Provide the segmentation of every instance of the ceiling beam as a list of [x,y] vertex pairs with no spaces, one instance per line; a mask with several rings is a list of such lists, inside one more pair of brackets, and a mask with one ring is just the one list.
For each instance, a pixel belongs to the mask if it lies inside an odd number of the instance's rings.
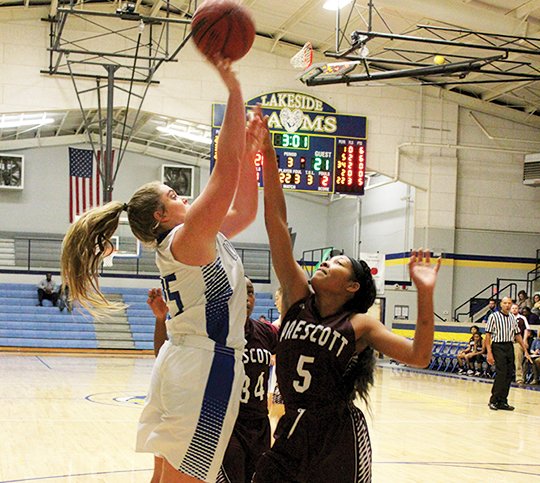
[[[462,107],[476,111],[481,112],[503,119],[540,129],[540,117],[531,115],[525,112],[488,102],[455,92],[446,90],[431,86],[422,86],[422,92],[427,96],[440,99],[457,104]],[[411,87],[400,87],[410,91],[418,92],[417,88]]]
[[15,140],[10,140],[0,141],[0,150],[6,150],[23,149],[50,146],[60,146],[65,145],[87,143],[89,138],[85,135],[69,135],[67,136],[55,136],[35,138]]
[[481,96],[482,100],[487,101],[491,101],[504,95],[509,94],[517,90],[535,83],[538,81],[528,81],[526,82],[510,83],[504,84],[496,88],[491,88],[487,91]]
[[273,52],[278,42],[296,25],[305,18],[311,14],[312,10],[317,9],[321,7],[325,0],[307,0],[284,22],[276,29],[276,32],[273,36],[274,40],[274,44],[271,50]]
[[59,125],[56,130],[55,136],[59,136],[62,129],[71,111],[66,111]]
[[51,0],[51,3],[49,11],[49,17],[52,18],[56,17],[58,6],[58,0]]
[[531,0],[527,2],[514,9],[509,12],[514,14],[516,18],[521,19],[527,19],[532,12],[540,7],[540,0]]
[[377,0],[377,7],[390,8],[401,12],[406,11],[414,14],[422,18],[429,18],[440,22],[444,19],[443,23],[462,27],[471,30],[477,30],[481,25],[482,31],[510,35],[527,35],[528,23],[505,15],[506,11],[501,9],[499,13],[485,7],[476,6],[473,2],[466,4],[460,1],[450,0]]
[[164,2],[162,1],[164,0],[155,0],[154,4],[153,4],[149,15],[150,17],[154,17],[158,16],[158,14]]

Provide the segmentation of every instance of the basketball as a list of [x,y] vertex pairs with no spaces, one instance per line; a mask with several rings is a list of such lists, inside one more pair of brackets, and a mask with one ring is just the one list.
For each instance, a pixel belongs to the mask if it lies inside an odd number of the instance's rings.
[[255,26],[250,12],[244,7],[233,0],[207,0],[198,7],[194,14],[191,25],[192,34],[195,45],[206,57],[211,59],[214,55],[218,54],[233,61],[239,60],[247,54],[253,44],[255,36]]

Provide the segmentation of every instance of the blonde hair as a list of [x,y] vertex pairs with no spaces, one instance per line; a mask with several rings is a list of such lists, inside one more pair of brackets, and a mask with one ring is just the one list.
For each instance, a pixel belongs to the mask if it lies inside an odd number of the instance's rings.
[[125,309],[125,304],[117,302],[113,303],[106,299],[99,287],[98,275],[102,260],[112,252],[113,246],[110,240],[117,229],[122,211],[127,210],[129,224],[134,235],[145,245],[155,247],[156,243],[155,239],[160,230],[160,225],[154,218],[154,212],[163,209],[161,198],[160,183],[156,181],[144,185],[136,191],[127,204],[114,201],[88,211],[72,224],[65,235],[62,248],[61,265],[63,284],[69,286],[70,300],[76,300],[94,316],[99,318],[105,309],[120,310]]

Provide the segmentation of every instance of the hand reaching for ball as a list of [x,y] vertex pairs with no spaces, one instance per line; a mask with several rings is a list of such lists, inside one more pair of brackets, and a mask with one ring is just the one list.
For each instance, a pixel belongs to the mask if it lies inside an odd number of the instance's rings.
[[240,89],[240,84],[236,75],[236,73],[232,68],[232,63],[230,59],[224,58],[219,55],[220,54],[215,54],[210,60],[217,70],[226,86],[230,93],[231,92]]
[[254,158],[257,152],[261,150],[265,138],[267,134],[261,107],[259,103],[252,111],[252,115],[247,124],[246,129],[246,154],[252,159]]

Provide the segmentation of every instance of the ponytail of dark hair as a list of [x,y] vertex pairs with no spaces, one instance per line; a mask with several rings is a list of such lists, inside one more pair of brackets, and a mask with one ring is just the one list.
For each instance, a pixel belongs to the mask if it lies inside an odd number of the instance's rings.
[[373,304],[376,297],[376,289],[370,269],[366,262],[362,260],[358,260],[348,257],[352,265],[354,278],[360,285],[359,289],[352,298],[344,305],[344,309],[358,313],[366,313]]
[[346,393],[351,403],[358,395],[367,405],[368,401],[368,393],[374,381],[374,375],[375,363],[374,350],[370,347],[368,347],[360,353],[355,354],[350,360],[343,376],[343,379]]

